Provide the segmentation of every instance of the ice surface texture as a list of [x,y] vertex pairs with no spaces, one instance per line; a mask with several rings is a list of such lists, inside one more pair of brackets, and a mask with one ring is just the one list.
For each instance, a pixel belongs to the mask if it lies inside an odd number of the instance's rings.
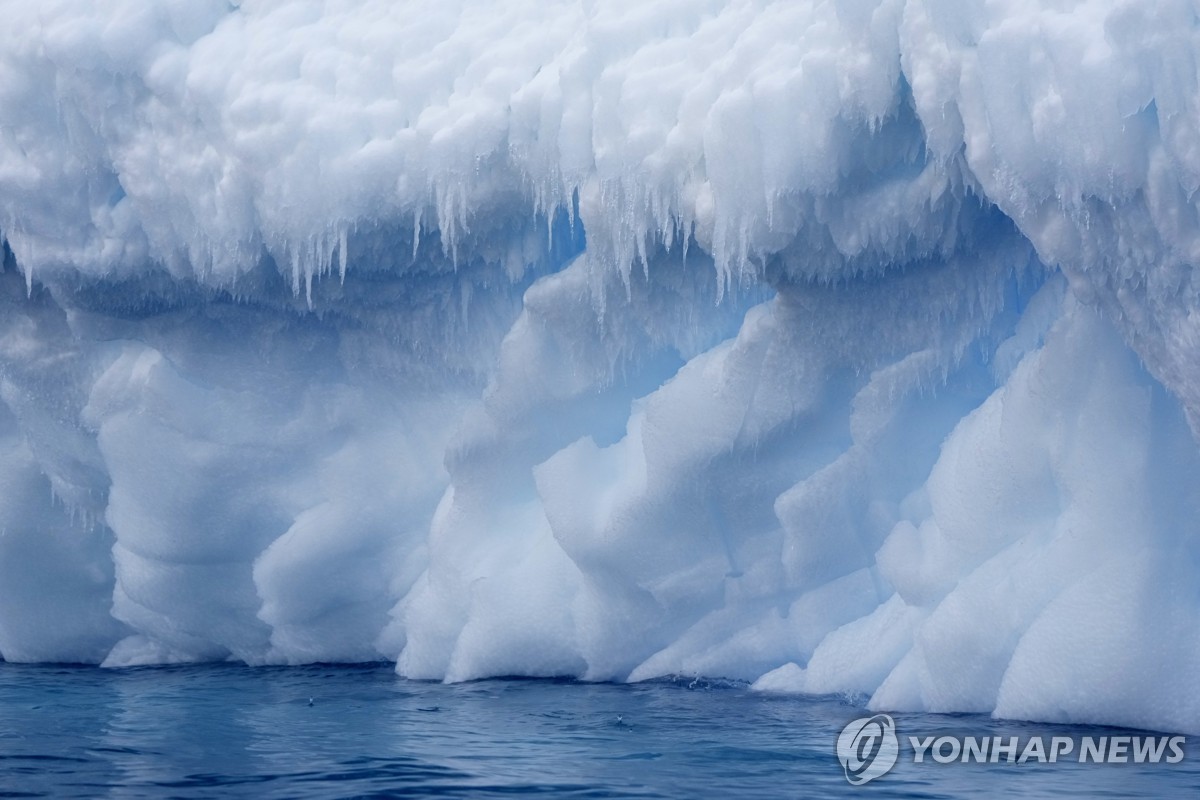
[[754,680],[761,690],[866,693],[875,708],[985,711],[1007,716],[1200,731],[1200,257],[1200,7],[1189,0],[960,0],[495,2],[0,0],[0,525],[0,655],[9,660],[102,662],[108,666],[232,658],[254,664],[393,659],[404,676],[452,680],[511,674],[634,680],[684,673]]

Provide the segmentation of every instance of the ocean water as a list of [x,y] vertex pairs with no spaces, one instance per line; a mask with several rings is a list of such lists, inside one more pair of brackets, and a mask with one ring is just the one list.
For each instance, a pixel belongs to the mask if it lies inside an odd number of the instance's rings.
[[[112,671],[83,667],[0,665],[0,797],[511,797],[515,795],[602,798],[994,797],[1193,797],[1200,793],[1200,753],[1177,764],[914,764],[904,750],[894,771],[863,787],[849,786],[834,751],[837,733],[864,710],[847,699],[763,696],[736,684],[686,679],[627,685],[538,680],[492,680],[454,685],[405,681],[388,666],[257,668],[229,665],[161,667]],[[997,721],[973,715],[912,715],[896,715],[899,731],[936,735],[1114,735],[1130,731]]]

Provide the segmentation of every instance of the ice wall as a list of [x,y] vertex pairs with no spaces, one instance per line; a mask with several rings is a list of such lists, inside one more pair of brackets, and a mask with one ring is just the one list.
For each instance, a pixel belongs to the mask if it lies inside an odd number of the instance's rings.
[[1200,286],[1193,268],[1200,246],[1200,25],[1195,2],[868,0],[833,2],[284,2],[0,2],[0,307],[0,655],[9,660],[101,662],[110,666],[229,658],[253,664],[392,659],[407,677],[456,680],[514,673],[632,681],[677,674],[743,678],[762,690],[863,694],[879,709],[928,709],[1200,731],[1200,543]]

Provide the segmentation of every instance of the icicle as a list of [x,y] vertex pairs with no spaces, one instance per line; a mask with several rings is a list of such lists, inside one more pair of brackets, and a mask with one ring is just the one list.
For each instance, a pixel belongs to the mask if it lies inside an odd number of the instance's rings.
[[411,262],[415,264],[418,254],[422,228],[422,218],[423,210],[419,209],[414,212],[413,223]]

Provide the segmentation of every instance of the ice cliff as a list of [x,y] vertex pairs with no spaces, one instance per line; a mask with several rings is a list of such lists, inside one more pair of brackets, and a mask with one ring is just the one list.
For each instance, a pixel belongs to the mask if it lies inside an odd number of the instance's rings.
[[112,666],[230,658],[253,664],[390,659],[410,678],[461,680],[498,675],[572,675],[596,681],[684,674],[746,679],[762,690],[865,694],[876,709],[958,711],[1200,732],[1200,4],[1191,0],[895,0],[506,2],[342,0],[0,0],[0,655],[11,661],[86,661]]

